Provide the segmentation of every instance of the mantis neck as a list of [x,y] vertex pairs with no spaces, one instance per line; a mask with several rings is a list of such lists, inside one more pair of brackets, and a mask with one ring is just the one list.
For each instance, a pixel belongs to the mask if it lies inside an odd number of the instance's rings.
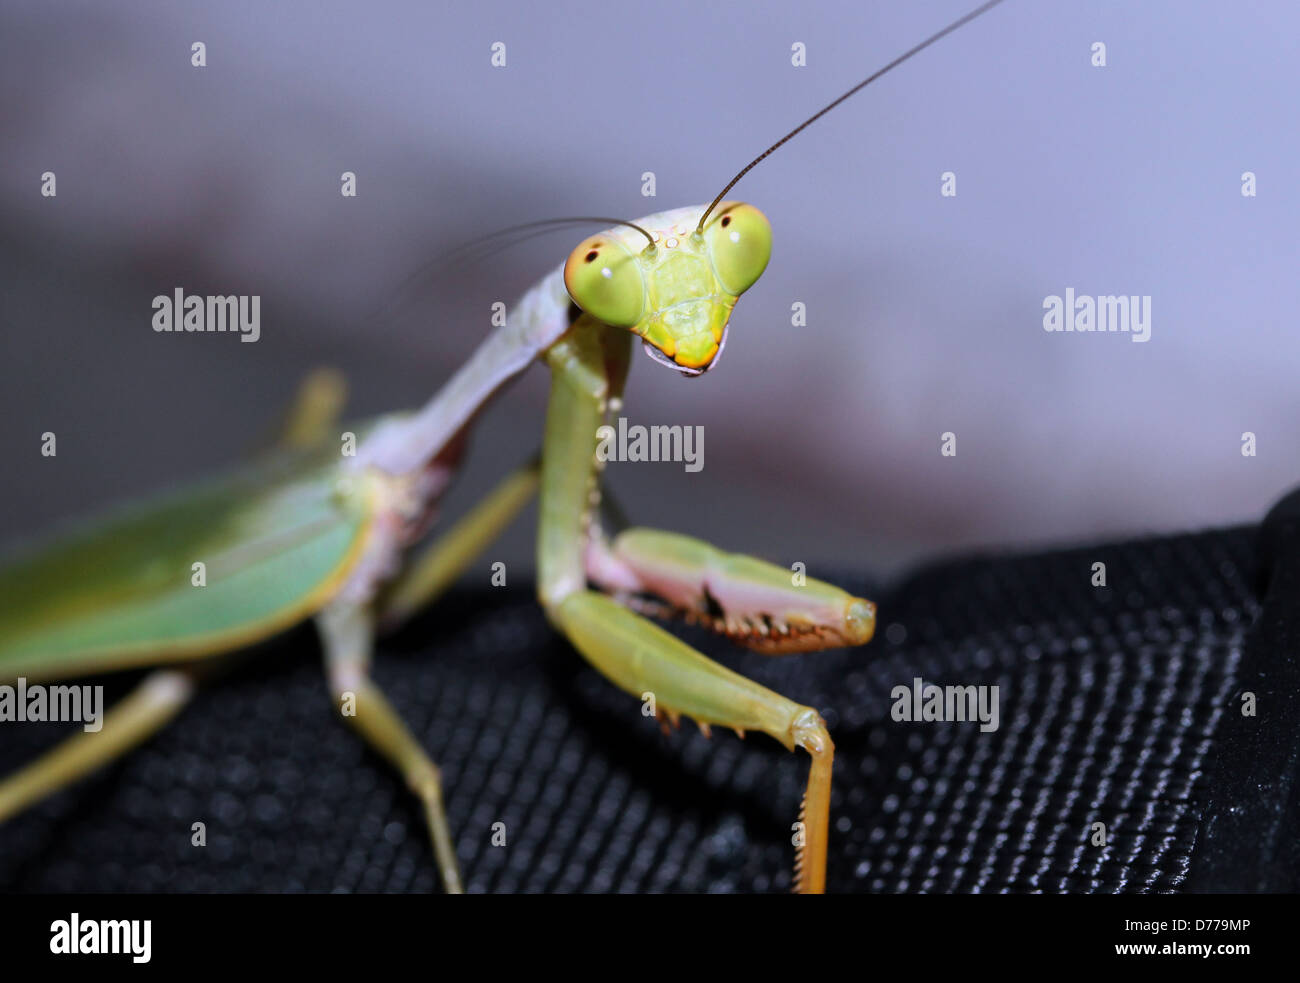
[[381,427],[359,448],[355,464],[360,468],[375,467],[393,475],[409,475],[431,466],[472,419],[504,384],[514,378],[568,330],[570,300],[564,287],[562,266],[534,285],[508,313],[504,324],[496,328],[443,387],[414,415]]

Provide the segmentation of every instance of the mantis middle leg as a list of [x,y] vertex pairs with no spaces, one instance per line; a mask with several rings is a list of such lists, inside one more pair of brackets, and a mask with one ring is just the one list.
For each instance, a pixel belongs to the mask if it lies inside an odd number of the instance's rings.
[[326,608],[316,619],[324,650],[329,686],[341,715],[372,747],[398,769],[410,789],[420,800],[423,807],[437,864],[447,893],[463,893],[455,852],[444,807],[439,769],[368,674],[374,631],[373,618],[366,607],[340,603]]

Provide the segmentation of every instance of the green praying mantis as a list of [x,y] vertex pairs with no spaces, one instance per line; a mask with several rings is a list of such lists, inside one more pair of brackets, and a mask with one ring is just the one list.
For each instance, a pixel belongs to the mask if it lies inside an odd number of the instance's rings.
[[[536,284],[424,408],[351,426],[356,453],[339,453],[340,385],[332,375],[314,375],[302,389],[277,451],[233,473],[99,517],[7,559],[0,567],[0,681],[40,682],[111,670],[159,666],[105,716],[99,732],[77,734],[0,782],[0,822],[141,744],[185,707],[211,661],[311,618],[319,631],[329,686],[345,721],[398,770],[423,807],[434,856],[446,891],[462,891],[438,768],[368,675],[375,632],[395,627],[438,597],[533,497],[539,495],[537,595],[547,618],[601,674],[675,724],[683,715],[709,726],[762,732],[811,758],[796,836],[795,891],[824,891],[834,746],[821,715],[712,661],[645,616],[684,616],[752,649],[775,655],[865,644],[875,629],[875,606],[827,583],[678,534],[634,527],[609,538],[599,520],[601,462],[595,452],[600,427],[620,409],[636,339],[655,361],[695,377],[714,367],[725,345],[731,311],[769,264],[773,232],[759,209],[725,196],[750,169],[796,134],[875,79],[1000,2],[992,0],[925,40],[815,114],[744,168],[708,205],[665,211],[636,220],[589,219],[611,227],[580,242],[564,263]],[[427,530],[458,463],[464,433],[493,393],[538,360],[548,365],[552,378],[540,459],[517,470],[422,554],[406,556]]]

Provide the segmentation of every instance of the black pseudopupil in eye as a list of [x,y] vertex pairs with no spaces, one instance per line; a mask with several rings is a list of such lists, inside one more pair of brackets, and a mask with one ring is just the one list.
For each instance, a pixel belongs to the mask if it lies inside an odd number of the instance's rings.
[[731,218],[728,214],[721,219],[721,226],[725,228],[730,224]]
[[587,254],[585,258],[585,262],[589,263],[596,259],[598,254],[597,250],[592,250]]

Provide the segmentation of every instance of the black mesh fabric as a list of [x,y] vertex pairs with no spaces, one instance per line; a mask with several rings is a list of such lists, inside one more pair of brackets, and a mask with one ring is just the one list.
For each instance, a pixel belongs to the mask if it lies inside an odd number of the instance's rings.
[[[837,581],[881,602],[878,637],[865,648],[775,659],[739,651],[703,631],[681,629],[682,636],[741,672],[824,712],[837,746],[827,889],[839,892],[1168,892],[1185,884],[1207,791],[1204,774],[1221,717],[1231,703],[1246,630],[1256,614],[1251,529],[1235,529],[1024,556],[967,559],[924,569],[884,596],[850,577]],[[667,739],[637,701],[610,686],[548,627],[529,589],[454,593],[378,648],[374,675],[443,769],[450,818],[468,890],[478,892],[763,892],[789,889],[795,819],[808,761],[762,735],[700,734],[691,723]],[[0,887],[22,891],[431,891],[439,888],[419,808],[388,768],[333,716],[312,629],[304,627],[260,648],[228,675],[208,685],[170,727],[127,759],[8,823],[0,837]],[[1001,722],[995,733],[964,723],[903,723],[891,720],[891,689],[918,676],[927,682],[999,685]],[[9,771],[54,741],[67,725],[6,724],[0,766]],[[121,694],[136,676],[104,678],[108,698]],[[207,847],[191,846],[193,822],[206,823]],[[1106,563],[1108,587],[1090,585],[1095,562]],[[1090,845],[1094,822],[1106,823],[1108,844]],[[491,844],[495,823],[505,823],[506,846]]]

